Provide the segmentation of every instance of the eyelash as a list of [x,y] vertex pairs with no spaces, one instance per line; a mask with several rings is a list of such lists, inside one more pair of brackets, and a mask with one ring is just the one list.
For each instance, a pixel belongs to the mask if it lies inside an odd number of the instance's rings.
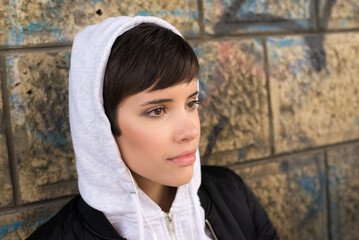
[[[163,115],[163,111],[165,111],[165,107],[161,106],[157,107],[156,107],[145,112],[144,114],[146,117],[155,118],[161,117]],[[199,104],[200,104],[200,100],[198,99],[199,100],[194,100],[189,102],[188,104],[187,102],[187,105],[193,103],[195,104],[193,108],[190,108],[190,110],[196,110]],[[156,116],[157,115],[152,115],[150,114],[154,112],[155,111],[158,110],[162,110],[161,114]]]
[[195,99],[197,100],[190,101],[187,105],[191,103],[192,103],[196,104],[193,106],[195,107],[190,109],[197,109],[198,105],[200,104],[200,100],[199,99]]

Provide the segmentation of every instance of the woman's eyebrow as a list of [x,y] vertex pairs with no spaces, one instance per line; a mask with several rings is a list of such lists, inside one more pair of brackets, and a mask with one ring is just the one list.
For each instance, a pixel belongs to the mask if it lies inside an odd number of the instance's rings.
[[[169,102],[173,102],[173,99],[167,98],[165,99],[157,99],[146,102],[140,105],[143,106],[154,104],[157,104]],[[187,98],[187,99],[192,97],[198,94],[198,91],[193,92],[195,93],[190,94]]]
[[140,105],[143,106],[154,104],[158,104],[167,102],[171,102],[174,100],[172,99],[157,99],[155,100],[154,100],[147,102],[143,104]]
[[198,94],[200,92],[196,91],[195,92],[188,96],[188,98],[190,98]]

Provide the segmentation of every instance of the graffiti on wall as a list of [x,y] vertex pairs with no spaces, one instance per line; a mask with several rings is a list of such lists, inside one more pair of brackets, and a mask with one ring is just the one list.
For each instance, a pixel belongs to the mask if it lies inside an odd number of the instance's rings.
[[[245,6],[246,0],[234,0],[223,12],[219,20],[214,26],[214,33],[218,35],[225,33],[231,33],[241,29],[244,26],[236,23],[244,22],[250,20],[264,19],[273,29],[288,30],[295,29],[299,31],[307,29],[303,25],[296,20],[286,18],[268,13],[250,13],[238,14],[238,12],[246,12],[241,10]],[[323,45],[324,41],[324,35],[320,34],[314,36],[303,35],[303,42],[309,49],[308,53],[308,58],[313,69],[317,72],[322,71],[326,65],[326,53]],[[210,155],[211,155],[219,136],[223,130],[230,123],[226,117],[221,117],[213,127],[210,134],[208,136],[208,142],[202,157],[203,164],[206,164]],[[336,4],[337,0],[326,0],[322,11],[321,28],[326,30],[332,12],[333,6]],[[318,8],[316,0],[310,0],[309,7],[309,14],[308,25],[312,26],[316,25],[317,18],[315,9]],[[241,149],[239,155],[243,156],[243,149]]]

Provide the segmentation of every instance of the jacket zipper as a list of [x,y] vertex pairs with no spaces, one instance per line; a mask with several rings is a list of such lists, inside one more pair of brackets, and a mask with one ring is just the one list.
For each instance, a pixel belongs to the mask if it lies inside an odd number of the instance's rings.
[[205,219],[205,223],[206,223],[210,231],[211,232],[213,237],[214,237],[214,240],[218,240],[218,239],[215,233],[214,232],[214,231],[209,221],[207,220],[209,219]]
[[169,233],[170,240],[175,240],[174,230],[173,221],[173,217],[171,212],[167,213],[164,213],[166,220]]

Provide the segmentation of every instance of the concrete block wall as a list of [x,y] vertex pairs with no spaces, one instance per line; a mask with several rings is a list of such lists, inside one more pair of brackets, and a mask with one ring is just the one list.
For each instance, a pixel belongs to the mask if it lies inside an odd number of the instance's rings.
[[243,177],[265,206],[282,239],[359,239],[356,228],[359,224],[359,82],[359,2],[355,0],[180,0],[176,1],[164,0],[131,1],[127,0],[71,0],[67,1],[45,0],[5,0],[0,3],[0,117],[0,239],[23,239],[53,215],[77,192],[76,171],[68,120],[67,85],[72,43],[75,34],[88,25],[98,23],[110,16],[127,15],[154,15],[165,19],[178,28],[190,42],[199,58],[201,66],[200,80],[202,104],[200,110],[202,129],[200,148],[202,163],[228,166]]

